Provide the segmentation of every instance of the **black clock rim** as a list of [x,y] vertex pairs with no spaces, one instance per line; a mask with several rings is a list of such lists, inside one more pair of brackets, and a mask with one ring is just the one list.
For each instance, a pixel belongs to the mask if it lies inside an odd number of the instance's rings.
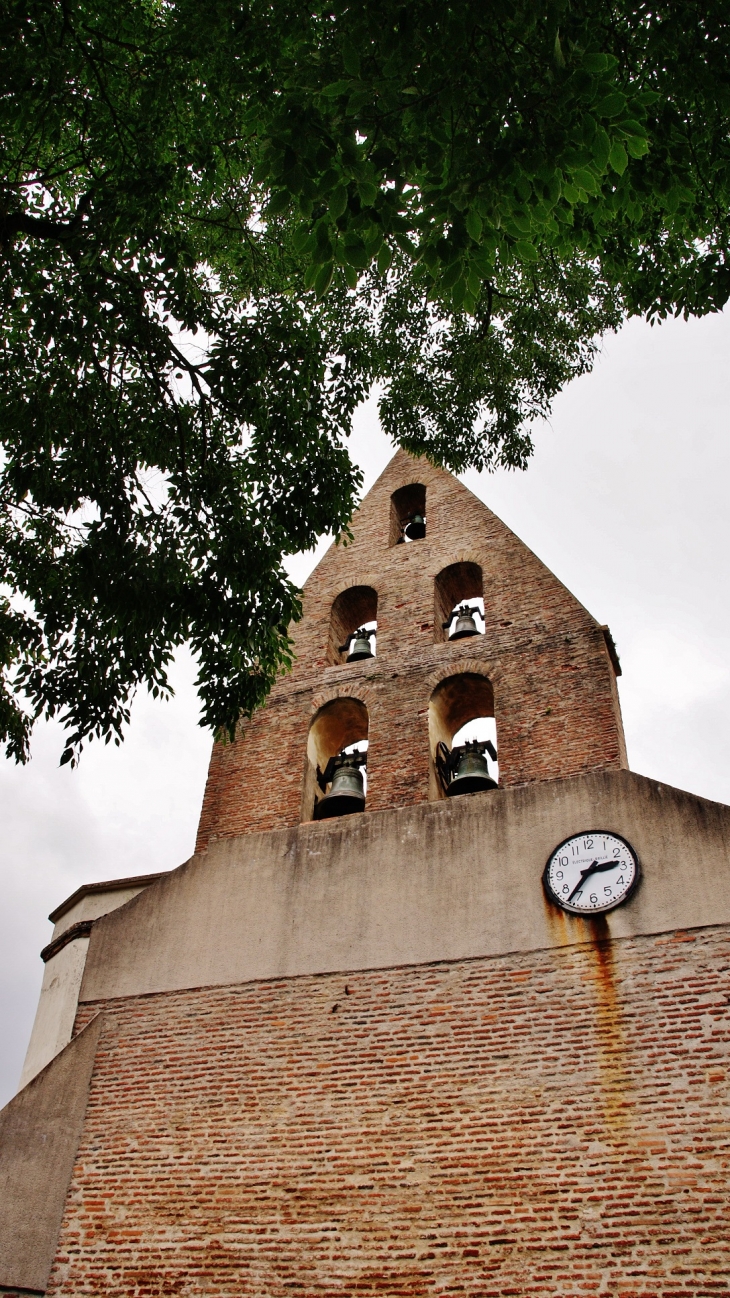
[[[639,855],[628,839],[617,831],[605,829],[591,829],[573,832],[557,844],[549,854],[542,875],[543,889],[547,899],[566,913],[583,918],[605,914],[627,903],[634,895],[642,877],[642,869]],[[627,891],[620,900],[608,906],[588,910],[572,907],[562,902],[550,887],[548,880],[548,870],[553,857],[566,845],[576,838],[585,837],[597,837],[602,835],[610,836],[622,842],[631,854],[635,864],[635,877]]]

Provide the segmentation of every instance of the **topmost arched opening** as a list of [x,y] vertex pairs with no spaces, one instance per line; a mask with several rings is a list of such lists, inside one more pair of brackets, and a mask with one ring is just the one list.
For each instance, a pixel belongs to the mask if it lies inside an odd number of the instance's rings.
[[[483,578],[481,566],[469,561],[451,564],[439,573],[435,581],[434,639],[439,642],[449,639],[450,629],[447,623],[455,609],[467,601],[474,608],[478,608],[483,617],[484,612],[483,597]],[[475,625],[479,630],[480,618],[475,617]]]
[[426,488],[423,484],[413,483],[398,489],[391,497],[391,510],[389,542],[390,546],[413,540],[425,535],[426,513]]

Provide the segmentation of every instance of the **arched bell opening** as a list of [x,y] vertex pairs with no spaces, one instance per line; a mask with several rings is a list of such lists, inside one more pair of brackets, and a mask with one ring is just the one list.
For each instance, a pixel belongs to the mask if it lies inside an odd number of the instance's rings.
[[426,534],[426,487],[422,484],[410,484],[397,490],[391,497],[391,508],[389,546],[422,539]]
[[339,594],[332,605],[327,659],[330,664],[361,661],[374,656],[376,652],[377,610],[378,598],[377,593],[371,586],[353,586]]
[[437,642],[448,640],[457,641],[484,633],[484,617],[483,578],[481,566],[472,562],[462,562],[450,565],[439,573],[435,581],[435,600],[434,635]]
[[369,719],[367,708],[359,699],[348,697],[334,700],[320,708],[310,724],[307,748],[307,768],[303,790],[302,820],[322,819],[364,810],[367,787],[366,770]]
[[429,733],[431,753],[430,798],[435,800],[464,793],[488,791],[497,787],[498,773],[493,688],[488,678],[477,673],[463,672],[448,678],[440,683],[433,692],[429,705]]

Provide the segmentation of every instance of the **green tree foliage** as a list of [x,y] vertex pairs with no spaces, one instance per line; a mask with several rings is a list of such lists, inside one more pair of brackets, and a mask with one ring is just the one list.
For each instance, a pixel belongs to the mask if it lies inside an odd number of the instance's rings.
[[137,685],[165,693],[170,655],[186,641],[197,655],[204,723],[229,730],[263,699],[290,652],[285,628],[298,612],[297,593],[282,568],[282,558],[346,527],[361,483],[345,449],[353,411],[376,382],[384,425],[395,441],[450,468],[524,466],[531,452],[530,427],[569,378],[590,368],[599,336],[630,312],[656,317],[721,309],[728,296],[729,89],[727,7],[718,1],[641,6],[618,3],[387,3],[303,7],[278,0],[0,0],[2,47],[0,246],[0,430],[1,734],[10,753],[24,761],[34,718],[59,714],[69,733],[62,760],[73,760],[87,737],[119,738]]

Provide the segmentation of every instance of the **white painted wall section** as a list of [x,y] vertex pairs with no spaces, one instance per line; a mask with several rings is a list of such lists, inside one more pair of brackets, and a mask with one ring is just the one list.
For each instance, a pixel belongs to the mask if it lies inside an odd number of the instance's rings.
[[[38,1006],[19,1085],[21,1091],[71,1040],[90,937],[87,932],[72,938],[47,960]],[[87,885],[80,888],[48,917],[55,922],[51,943],[81,921],[93,921],[123,906],[164,874],[160,874]]]
[[18,1089],[25,1087],[70,1041],[78,1004],[79,993],[89,945],[89,935],[71,941],[46,963],[38,1007]]

